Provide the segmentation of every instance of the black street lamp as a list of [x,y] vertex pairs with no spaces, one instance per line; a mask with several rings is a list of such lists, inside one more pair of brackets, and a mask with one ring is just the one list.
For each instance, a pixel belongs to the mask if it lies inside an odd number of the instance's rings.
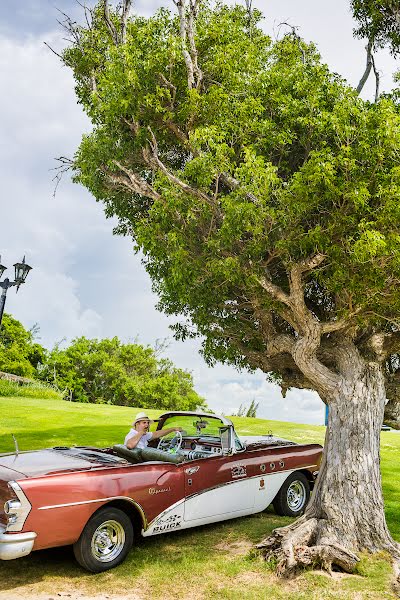
[[[1,324],[3,315],[7,292],[9,288],[13,286],[17,286],[16,291],[17,293],[20,285],[24,283],[29,272],[33,268],[25,263],[25,255],[21,263],[14,263],[15,273],[15,280],[11,281],[7,278],[0,282],[0,287],[3,290],[1,295],[0,302],[0,328]],[[0,280],[7,267],[1,264],[1,255],[0,258]]]

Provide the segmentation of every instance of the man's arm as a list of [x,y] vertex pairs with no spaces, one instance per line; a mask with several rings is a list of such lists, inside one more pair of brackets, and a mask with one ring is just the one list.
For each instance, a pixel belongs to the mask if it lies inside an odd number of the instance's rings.
[[134,449],[137,445],[144,434],[144,432],[137,432],[137,433],[128,439],[126,443],[126,447],[129,449]]
[[168,428],[153,432],[152,433],[152,439],[157,439],[166,435],[172,432],[178,432],[182,431],[182,428],[180,427],[175,427],[171,428]]

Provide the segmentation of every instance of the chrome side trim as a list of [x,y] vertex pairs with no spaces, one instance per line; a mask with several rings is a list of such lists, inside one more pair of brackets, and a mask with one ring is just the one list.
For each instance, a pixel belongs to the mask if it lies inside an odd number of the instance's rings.
[[127,501],[136,507],[139,511],[141,515],[144,526],[147,526],[147,521],[145,513],[141,505],[130,497],[122,496],[116,496],[112,497],[106,497],[95,499],[90,500],[67,503],[53,505],[49,505],[38,507],[38,510],[48,510],[67,507],[74,506],[107,502],[114,500],[122,500]]
[[21,505],[21,506],[12,513],[18,517],[14,523],[10,523],[6,525],[6,532],[17,532],[21,531],[30,512],[32,507],[25,494],[18,483],[14,481],[9,481],[8,483],[9,487],[13,490],[17,497]]

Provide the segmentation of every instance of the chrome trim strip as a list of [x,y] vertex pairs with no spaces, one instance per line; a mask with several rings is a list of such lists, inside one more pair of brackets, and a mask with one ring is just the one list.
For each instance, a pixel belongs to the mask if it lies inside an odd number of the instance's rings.
[[38,510],[45,510],[57,508],[67,507],[71,506],[88,504],[95,503],[112,500],[117,499],[122,499],[127,500],[134,504],[138,504],[135,501],[128,497],[122,496],[116,496],[114,497],[107,497],[89,500],[66,503],[53,505],[49,505],[38,507]]
[[113,497],[107,497],[96,499],[68,503],[38,507],[38,510],[45,510],[75,506],[81,505],[98,503],[110,501],[115,500],[124,500],[129,502],[135,506],[139,511],[141,515],[144,528],[147,526],[147,519],[144,511],[141,505],[130,497],[122,496],[115,496]]

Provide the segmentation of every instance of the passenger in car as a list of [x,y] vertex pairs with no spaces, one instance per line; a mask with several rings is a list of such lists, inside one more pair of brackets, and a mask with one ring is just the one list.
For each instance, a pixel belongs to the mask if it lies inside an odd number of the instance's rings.
[[143,449],[148,446],[148,442],[152,439],[157,439],[173,432],[182,431],[181,427],[168,428],[153,432],[149,432],[150,425],[153,421],[147,416],[145,412],[139,412],[136,416],[133,426],[126,436],[124,443],[127,448],[130,449],[136,448]]

